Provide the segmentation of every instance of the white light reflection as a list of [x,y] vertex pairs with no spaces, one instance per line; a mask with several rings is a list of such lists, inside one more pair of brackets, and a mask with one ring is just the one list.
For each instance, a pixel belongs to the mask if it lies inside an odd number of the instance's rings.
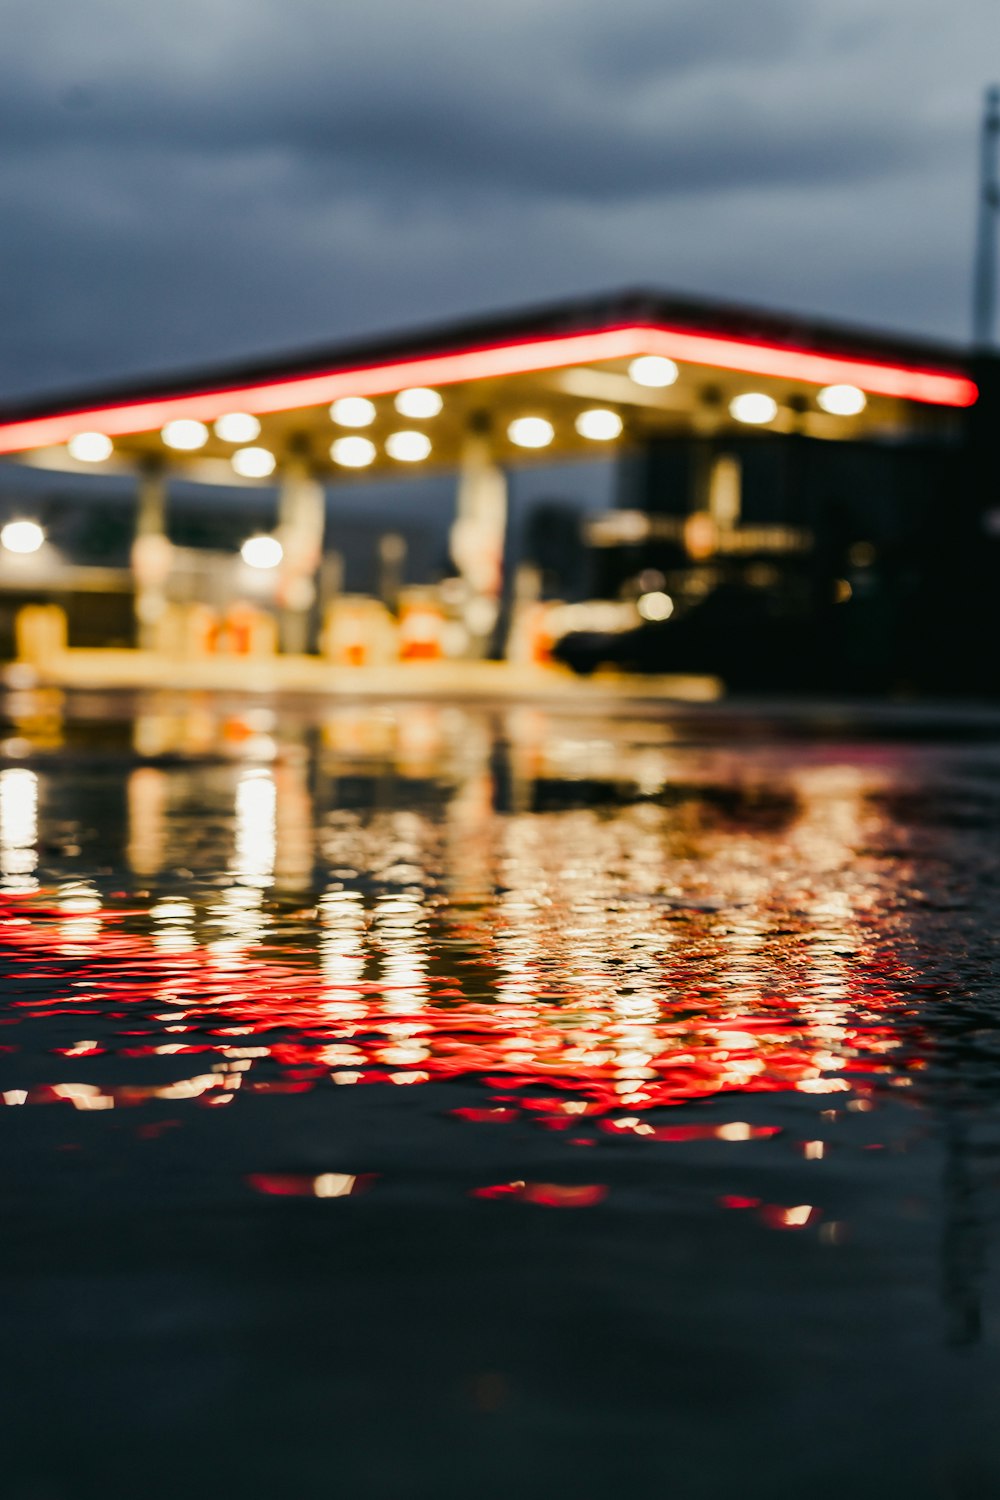
[[[319,900],[320,936],[320,961],[328,987],[324,993],[323,1010],[332,1021],[348,1024],[365,1016],[366,1006],[358,988],[365,974],[365,939],[366,919],[362,894],[358,891],[336,888],[326,892]],[[351,1047],[349,1056],[342,1048],[327,1048],[323,1059],[333,1067],[355,1063],[361,1055]]]
[[26,768],[13,767],[0,772],[0,883],[4,889],[14,891],[29,891],[39,888],[34,874],[38,864],[37,839],[38,778],[34,772]]
[[276,859],[276,788],[273,776],[267,770],[254,770],[243,773],[237,787],[235,810],[236,822],[235,851],[232,871],[241,883],[263,889],[271,884]]
[[195,928],[195,910],[191,902],[179,896],[166,896],[152,907],[149,914],[153,924],[152,939],[155,946],[165,952],[189,952],[196,947]]
[[88,879],[64,882],[57,890],[57,907],[67,918],[59,923],[58,930],[60,939],[59,950],[64,956],[73,957],[89,956],[93,946],[101,936],[101,920],[95,914],[101,910],[102,902],[96,886]]
[[277,801],[275,781],[269,769],[251,769],[241,775],[236,788],[234,853],[228,868],[234,882],[222,890],[220,899],[211,909],[210,925],[220,929],[223,935],[209,945],[214,954],[223,956],[228,952],[237,953],[247,945],[260,941],[266,928],[262,910],[265,891],[273,884],[277,843],[276,821]]

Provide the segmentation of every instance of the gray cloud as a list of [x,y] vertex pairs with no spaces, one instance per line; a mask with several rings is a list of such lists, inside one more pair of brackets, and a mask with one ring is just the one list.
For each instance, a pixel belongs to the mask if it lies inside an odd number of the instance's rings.
[[453,0],[284,0],[182,0],[147,13],[124,0],[50,0],[45,8],[14,0],[0,76],[0,192],[7,229],[0,286],[0,387],[8,391],[323,339],[502,304],[639,281],[960,335],[972,223],[975,125],[990,35],[1000,70],[1000,29],[994,0],[958,0],[945,36],[930,0],[842,0],[829,8],[808,0],[620,0],[614,8],[584,0],[503,0],[488,9]]

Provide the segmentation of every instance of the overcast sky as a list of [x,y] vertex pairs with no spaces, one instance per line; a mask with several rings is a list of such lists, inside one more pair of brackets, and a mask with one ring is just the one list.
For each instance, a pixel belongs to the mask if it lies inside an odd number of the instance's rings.
[[134,0],[4,0],[0,67],[0,392],[7,394],[290,347],[532,301],[644,284],[957,339],[967,337],[979,115],[984,85],[1000,76],[999,0],[450,0],[183,0],[147,7]]

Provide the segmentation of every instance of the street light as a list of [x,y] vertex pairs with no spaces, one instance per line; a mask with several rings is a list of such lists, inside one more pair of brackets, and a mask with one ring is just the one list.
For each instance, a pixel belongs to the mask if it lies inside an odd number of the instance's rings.
[[0,544],[6,550],[15,554],[28,555],[39,551],[45,540],[45,533],[42,527],[32,520],[17,520],[6,523],[0,531]]

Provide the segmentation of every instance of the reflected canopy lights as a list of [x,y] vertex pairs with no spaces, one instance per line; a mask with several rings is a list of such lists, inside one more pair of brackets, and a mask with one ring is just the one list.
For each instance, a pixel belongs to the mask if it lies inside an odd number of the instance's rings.
[[0,544],[5,550],[15,554],[24,555],[33,554],[41,548],[45,540],[45,532],[39,524],[30,520],[22,519],[6,523],[0,530]]

